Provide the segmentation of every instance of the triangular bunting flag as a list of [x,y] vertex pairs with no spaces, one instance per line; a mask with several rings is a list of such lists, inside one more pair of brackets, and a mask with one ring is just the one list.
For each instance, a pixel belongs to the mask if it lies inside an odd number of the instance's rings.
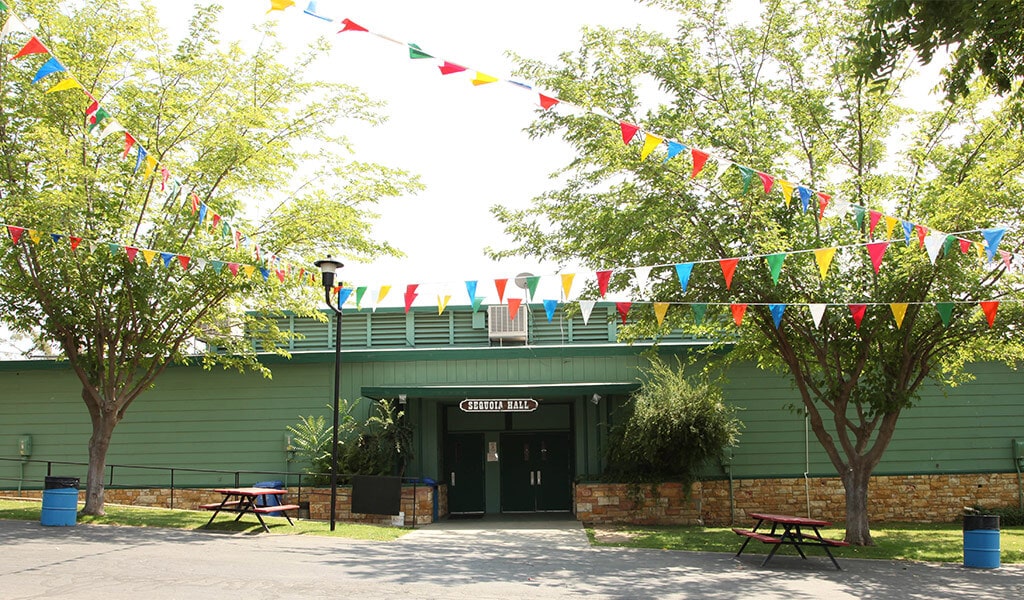
[[541,107],[547,110],[554,106],[560,102],[557,98],[550,97],[543,94],[539,94],[539,102]]
[[54,92],[70,90],[71,89],[82,89],[81,85],[75,78],[67,78],[48,89],[44,94],[49,94]]
[[408,313],[414,301],[418,295],[416,291],[418,284],[409,284],[406,291],[404,295],[404,300],[405,312]]
[[896,226],[900,221],[899,219],[893,217],[885,216],[886,226],[886,240],[891,240]]
[[444,63],[438,67],[442,75],[447,75],[460,72],[463,72],[467,70],[467,68],[457,64],[448,61],[444,61]]
[[422,51],[422,49],[417,44],[413,43],[408,44],[409,51],[409,55],[410,59],[424,59],[433,58],[433,56]]
[[24,232],[24,228],[8,225],[7,228],[12,241],[12,244],[17,245],[21,237]]
[[682,263],[675,265],[676,272],[683,292],[686,292],[688,284],[694,265],[694,263]]
[[866,312],[867,304],[850,304],[849,307],[850,312],[856,327],[859,331],[860,327]]
[[766,195],[770,193],[774,183],[774,179],[772,176],[762,172],[757,172],[757,174],[763,184],[763,188]]
[[943,244],[943,251],[944,255],[948,255],[949,251],[951,250],[957,239],[954,235],[947,235],[945,240]]
[[238,277],[240,265],[237,263],[228,263],[227,265],[230,272],[234,277]]
[[[811,190],[802,185],[797,187],[797,191],[802,205],[802,210],[806,212],[809,206],[810,201],[813,195]],[[821,199],[824,204],[821,209],[822,214],[824,211],[824,206],[827,206],[827,200]]]
[[904,320],[908,307],[908,303],[891,303],[890,307],[898,329],[900,329]]
[[627,146],[639,130],[638,126],[623,121],[620,123],[620,127],[623,141]]
[[836,252],[836,248],[823,248],[814,250],[814,254],[817,265],[818,265],[822,280],[826,278],[828,270]]
[[483,297],[477,297],[472,299],[473,313],[478,312],[482,305]]
[[766,256],[767,261],[772,279],[774,284],[777,286],[780,275],[782,266],[787,255],[784,253],[777,253]]
[[509,298],[507,302],[508,308],[508,313],[510,321],[514,320],[518,316],[522,300],[523,299],[517,298]]
[[471,302],[476,296],[478,282],[475,280],[465,281],[468,296]]
[[359,25],[347,18],[346,18],[341,21],[343,28],[337,32],[342,33],[348,31],[367,32],[369,30]]
[[703,169],[710,155],[706,152],[692,147],[691,152],[693,165],[691,174],[691,178],[695,178]]
[[727,289],[730,289],[732,281],[739,259],[737,258],[731,258],[729,259],[721,259],[719,262],[725,281]]
[[659,326],[663,325],[669,308],[670,304],[666,302],[653,302],[653,308],[657,322]]
[[616,308],[621,318],[622,323],[624,326],[627,322],[628,314],[631,308],[631,302],[626,301],[622,302],[616,302]]
[[704,319],[706,312],[707,304],[691,304],[691,310],[693,314],[695,323],[697,326],[701,325]]
[[869,232],[872,236],[875,230],[883,215],[880,211],[871,210],[869,214]]
[[135,145],[136,141],[131,133],[125,132],[124,150],[121,158],[126,158],[132,147]]
[[643,267],[637,267],[633,269],[634,273],[635,284],[640,293],[646,295],[649,284],[652,267],[648,266]]
[[362,301],[365,295],[368,290],[368,286],[360,286],[356,288],[356,304],[357,310],[361,310]]
[[[49,50],[42,43],[37,37],[33,36],[17,53],[10,58],[11,61],[25,56],[35,54],[48,54]],[[17,18],[13,16],[8,17],[8,22],[9,22]],[[10,33],[5,24],[4,34]],[[20,30],[27,31],[23,24]]]
[[271,6],[270,10],[268,8],[267,14],[273,11],[282,11],[295,5],[294,0],[270,0]]
[[983,301],[979,303],[985,315],[990,328],[994,327],[994,322],[998,308],[1000,303],[997,301]]
[[554,314],[557,308],[558,302],[557,300],[549,300],[543,300],[543,305],[546,313],[547,319],[549,323],[553,321]]
[[645,160],[651,152],[655,149],[664,141],[663,138],[657,136],[646,132],[645,139],[641,152],[641,160]]
[[947,238],[945,234],[937,232],[928,235],[923,242],[930,261],[934,265],[937,259],[939,252],[942,250]]
[[593,310],[597,302],[589,300],[584,301],[580,301],[579,303],[581,311],[581,316],[585,325],[587,325],[591,316]]
[[857,230],[862,230],[863,226],[865,210],[862,206],[853,206],[853,212]]
[[715,179],[721,179],[729,168],[734,164],[726,159],[716,157],[717,163],[717,170],[716,174]]
[[776,329],[778,329],[785,311],[786,305],[784,304],[770,304],[768,308],[773,320],[774,325]]
[[901,221],[905,239],[905,243],[909,246],[911,242],[913,236],[914,224],[908,221],[905,220]]
[[148,265],[152,266],[152,262],[157,254],[157,252],[153,250],[149,249],[142,249],[142,253],[147,264]]
[[952,312],[955,304],[951,302],[945,302],[943,303],[936,303],[936,308],[944,325],[948,327],[951,321]]
[[[791,204],[793,192],[796,190],[794,184],[788,181],[782,180],[778,180],[778,184],[783,196],[786,208]],[[806,205],[804,205],[804,211],[806,211]]]
[[76,251],[79,246],[84,239],[80,237],[71,236],[69,239],[72,252]]
[[667,145],[667,152],[666,157],[663,162],[666,162],[679,155],[683,151],[687,148],[685,145],[675,141],[669,141]]
[[392,285],[382,285],[378,292],[377,302],[375,303],[379,305],[389,293],[392,288]]
[[1011,257],[1012,255],[1008,252],[1003,250],[998,250],[1006,269],[1011,269]]
[[318,13],[317,8],[317,4],[315,0],[310,0],[306,8],[303,12],[308,15],[312,16],[321,20],[329,22],[333,20],[329,17],[324,16]]
[[496,279],[494,283],[498,295],[499,303],[504,303],[504,295],[508,280],[509,279]]
[[1006,230],[1005,228],[999,228],[997,229],[986,229],[981,231],[986,243],[986,249],[988,260],[992,261],[998,249],[999,244]]
[[575,274],[562,274],[561,279],[563,295],[563,300],[568,301],[571,296],[571,290]]
[[176,255],[172,253],[166,252],[161,252],[161,258],[164,264],[164,268],[170,268],[171,263],[174,259]]
[[124,127],[115,119],[109,119],[109,123],[102,128],[98,135],[98,139],[102,140],[111,134],[125,131]]
[[809,304],[808,308],[811,314],[816,329],[820,327],[821,322],[826,310],[827,306],[826,304]]
[[341,287],[337,289],[338,298],[337,296],[337,305],[340,309],[347,302],[351,295],[353,291],[353,289],[349,287]]
[[222,261],[213,260],[210,263],[215,273],[220,274],[226,264]]
[[730,309],[732,313],[734,322],[737,327],[741,326],[747,308],[747,304],[743,303],[735,303],[730,305]]
[[968,239],[958,238],[959,246],[960,250],[962,254],[968,254],[971,246],[971,243]]
[[16,15],[11,14],[8,17],[2,29],[0,29],[0,40],[11,33],[20,32],[30,34],[32,33]]
[[886,250],[889,244],[886,240],[879,242],[874,242],[866,245],[875,273],[878,273]]
[[137,158],[133,173],[137,173],[146,158],[147,154],[146,150],[140,145],[137,150]]
[[41,232],[37,231],[38,230],[29,229],[28,232],[30,239],[34,244],[38,245],[42,238]]
[[819,193],[819,206],[818,221],[822,220],[829,205],[831,197],[825,194]]
[[928,233],[928,228],[923,225],[916,225],[917,236],[919,243],[919,248],[924,248],[925,240]]
[[136,257],[138,252],[138,248],[134,247],[128,246],[124,247],[127,256],[130,263],[134,263]]
[[526,280],[527,289],[529,293],[529,298],[531,301],[535,298],[536,290],[538,286],[540,280],[540,276],[528,276]]
[[742,193],[745,194],[748,192],[751,185],[753,176],[755,172],[753,169],[744,166],[736,165],[741,174],[741,178],[743,183],[743,189]]
[[477,72],[475,76],[471,81],[474,86],[478,86],[493,83],[498,81],[498,78],[479,72]]
[[596,272],[597,279],[599,287],[600,295],[603,299],[605,297],[609,284],[612,273],[610,269]]
[[438,302],[438,313],[439,317],[443,313],[451,299],[451,295],[446,295],[443,297],[439,295],[437,296]]
[[189,267],[190,261],[190,257],[186,255],[177,255],[177,258],[182,270],[187,271]]
[[51,57],[48,61],[41,66],[35,75],[32,81],[33,84],[37,83],[48,75],[60,72],[65,72],[66,69],[55,57]]

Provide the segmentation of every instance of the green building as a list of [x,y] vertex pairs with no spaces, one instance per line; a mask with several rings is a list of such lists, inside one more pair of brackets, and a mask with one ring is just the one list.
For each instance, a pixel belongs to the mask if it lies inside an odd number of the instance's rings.
[[[525,306],[510,320],[507,306],[447,308],[442,314],[426,309],[346,310],[342,328],[342,398],[361,399],[354,416],[364,419],[374,399],[388,399],[403,406],[414,433],[414,458],[405,475],[446,484],[449,510],[454,513],[573,511],[573,482],[597,480],[602,471],[607,428],[616,406],[636,387],[646,351],[676,356],[700,350],[706,343],[675,333],[657,344],[616,342],[619,323],[614,304],[600,303],[587,323],[560,310],[549,320],[543,306]],[[304,335],[291,344],[292,359],[267,356],[273,377],[184,366],[171,368],[129,410],[115,432],[107,461],[112,467],[108,487],[168,486],[211,487],[235,483],[233,472],[244,471],[243,480],[283,479],[294,486],[303,467],[287,449],[286,427],[305,415],[329,415],[333,389],[334,323],[288,317],[282,325]],[[936,475],[1016,473],[1012,440],[1024,440],[1024,411],[1020,391],[1024,376],[1000,364],[975,364],[976,381],[954,389],[926,386],[920,406],[906,412],[876,475]],[[85,467],[58,463],[86,463],[90,424],[76,377],[63,361],[34,360],[0,362],[0,490],[39,489],[50,460],[53,474],[84,477]],[[707,465],[708,478],[758,479],[836,476],[801,415],[789,408],[800,402],[788,379],[757,370],[753,365],[732,370],[724,394],[746,424],[730,467]]]

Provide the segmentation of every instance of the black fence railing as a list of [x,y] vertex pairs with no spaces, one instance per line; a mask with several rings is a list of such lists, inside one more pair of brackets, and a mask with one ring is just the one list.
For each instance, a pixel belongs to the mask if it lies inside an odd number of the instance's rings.
[[[297,503],[302,504],[303,488],[329,486],[329,475],[274,471],[224,470],[180,467],[108,464],[106,468],[105,486],[109,489],[170,489],[169,508],[174,508],[175,490],[221,487],[229,485],[223,482],[217,483],[209,482],[215,477],[232,479],[230,486],[241,487],[254,481],[264,478],[282,478],[286,487],[297,487]],[[0,476],[0,489],[14,489],[13,485],[5,485],[4,482],[17,482],[17,489],[43,489],[46,480],[37,477],[31,478],[24,477],[24,468],[28,465],[46,464],[46,476],[54,476],[54,466],[58,467],[57,476],[79,477],[84,485],[88,463],[69,461],[46,460],[0,457],[2,462],[20,464],[22,476],[18,478]],[[421,478],[403,477],[401,482],[413,485],[413,518],[415,524],[416,487],[426,484]],[[354,474],[338,474],[338,485],[349,485]],[[141,476],[130,472],[139,471],[148,474],[139,482],[127,482],[126,479],[137,479]],[[182,481],[184,475],[204,477],[206,482],[194,477],[189,484]],[[297,480],[297,484],[289,484],[293,480]]]

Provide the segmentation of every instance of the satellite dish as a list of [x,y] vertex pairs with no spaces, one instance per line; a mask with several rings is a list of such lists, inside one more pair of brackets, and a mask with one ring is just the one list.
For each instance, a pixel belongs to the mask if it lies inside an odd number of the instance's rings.
[[514,280],[515,285],[521,289],[527,289],[528,283],[527,279],[534,276],[532,273],[524,272],[517,275]]

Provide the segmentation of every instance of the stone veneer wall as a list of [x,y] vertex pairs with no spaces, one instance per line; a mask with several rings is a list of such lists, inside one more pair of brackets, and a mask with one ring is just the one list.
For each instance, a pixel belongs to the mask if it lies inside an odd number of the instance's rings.
[[[420,486],[402,485],[401,511],[405,514],[402,526],[417,526],[434,522],[433,516],[435,488],[425,485]],[[356,523],[391,525],[393,521],[393,516],[355,513],[351,513],[351,486],[339,486],[337,490],[336,517],[338,521]],[[330,488],[316,488],[311,490],[309,495],[310,507],[310,518],[315,519],[326,520],[330,519]],[[447,516],[447,487],[440,484],[436,490],[438,498],[438,518],[441,519]]]
[[[631,487],[625,484],[587,483],[576,484],[575,505],[577,519],[586,523],[685,524],[729,525],[734,514],[736,523],[747,522],[746,512],[768,512],[803,515],[809,514],[813,517],[836,521],[845,520],[845,494],[839,478],[811,478],[808,489],[803,478],[733,480],[734,506],[730,507],[728,479],[695,483],[688,499],[679,483],[662,483],[652,496],[650,484],[632,489],[643,494],[642,502],[631,496]],[[960,519],[963,507],[979,505],[987,508],[1018,506],[1018,483],[1014,474],[930,475],[880,476],[872,478],[869,490],[869,517],[872,522],[952,522]]]

